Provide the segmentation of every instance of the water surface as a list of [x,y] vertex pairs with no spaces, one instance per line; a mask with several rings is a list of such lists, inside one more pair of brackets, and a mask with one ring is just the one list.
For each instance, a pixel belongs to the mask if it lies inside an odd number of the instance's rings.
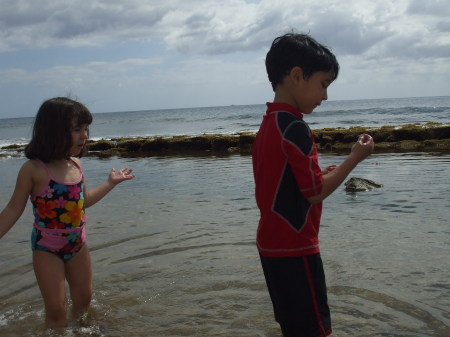
[[[223,157],[160,157],[133,159],[113,159],[82,158],[89,188],[102,182],[111,167],[130,166],[136,171],[136,179],[122,184],[102,201],[88,210],[88,240],[94,264],[94,297],[93,308],[83,324],[73,323],[61,332],[44,329],[42,304],[32,271],[29,239],[32,219],[30,206],[14,228],[0,241],[0,335],[6,336],[211,336],[280,337],[279,329],[273,319],[271,304],[264,281],[255,244],[258,215],[253,196],[254,187],[251,166],[251,157],[235,155]],[[346,194],[341,187],[325,201],[320,235],[335,336],[450,336],[450,268],[449,251],[450,183],[448,171],[450,154],[437,155],[410,153],[373,155],[358,167],[352,174],[384,184],[383,188],[353,195]],[[4,194],[2,208],[12,191],[17,172],[24,158],[2,158],[0,162],[0,189]],[[332,155],[321,155],[321,166],[340,162],[344,157]]]

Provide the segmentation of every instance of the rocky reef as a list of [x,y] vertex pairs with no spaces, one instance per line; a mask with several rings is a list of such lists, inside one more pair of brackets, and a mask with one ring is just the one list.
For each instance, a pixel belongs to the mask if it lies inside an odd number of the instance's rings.
[[371,127],[357,127],[346,129],[323,129],[314,131],[315,138],[318,146],[319,151],[329,151],[334,152],[349,151],[360,133],[368,133],[374,138],[375,144],[375,152],[411,152],[422,151],[426,152],[433,151],[443,151],[450,152],[450,123],[443,124],[439,123],[429,123],[425,124],[410,124],[399,126],[384,126],[375,128]]
[[[183,156],[196,155],[223,155],[235,153],[242,154],[250,154],[252,144],[256,134],[252,133],[231,134],[233,135],[215,134],[207,134],[196,136],[152,137],[122,138],[105,139],[88,142],[89,156],[108,157],[114,156],[127,157],[139,157],[179,155]],[[370,127],[356,127],[347,129],[341,128],[332,128],[313,130],[319,152],[342,153],[348,153],[360,133],[369,133],[375,138],[375,152],[445,152],[450,153],[450,123],[443,124],[439,123],[428,123],[426,124],[409,124],[398,127],[394,126]],[[25,147],[20,145],[12,145],[0,148],[0,155],[19,155]]]
[[345,191],[348,193],[354,193],[364,191],[368,191],[377,188],[383,187],[383,185],[368,179],[357,177],[351,177],[350,179],[345,182]]
[[90,141],[88,145],[90,155],[97,155],[101,157],[114,155],[123,156],[144,156],[167,155],[200,155],[215,154],[238,153],[250,153],[255,134],[249,133],[227,135],[219,134],[206,134],[198,136],[151,137],[137,138],[123,138],[107,140],[94,141]]

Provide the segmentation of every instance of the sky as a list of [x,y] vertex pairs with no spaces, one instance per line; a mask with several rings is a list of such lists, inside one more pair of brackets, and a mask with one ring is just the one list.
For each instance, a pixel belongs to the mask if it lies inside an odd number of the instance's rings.
[[308,33],[331,49],[338,59],[341,68],[339,76],[329,89],[329,100],[438,96],[450,96],[450,0],[442,0],[167,0],[0,0],[0,118],[34,116],[43,100],[57,96],[68,96],[85,103],[93,113],[234,105],[261,104],[273,99],[273,93],[265,71],[265,56],[274,38],[288,32]]

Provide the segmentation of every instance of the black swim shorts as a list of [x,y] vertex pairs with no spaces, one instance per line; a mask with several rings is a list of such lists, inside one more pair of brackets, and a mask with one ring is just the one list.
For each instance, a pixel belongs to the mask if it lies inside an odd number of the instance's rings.
[[331,334],[331,324],[330,311],[327,302],[327,298],[325,278],[322,261],[319,253],[300,257],[265,257],[260,255],[262,265],[270,296],[273,304],[275,319],[280,325],[284,337],[323,337]]

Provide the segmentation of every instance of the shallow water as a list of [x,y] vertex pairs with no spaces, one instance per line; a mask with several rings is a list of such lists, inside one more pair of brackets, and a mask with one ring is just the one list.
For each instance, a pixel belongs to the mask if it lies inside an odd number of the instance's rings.
[[[143,158],[137,159],[82,159],[88,186],[95,186],[105,178],[110,167],[130,166],[136,171],[136,179],[120,185],[101,202],[88,210],[88,241],[94,264],[94,300],[92,309],[82,324],[71,322],[69,327],[58,331],[44,329],[42,304],[32,270],[29,243],[32,216],[30,206],[13,229],[2,240],[0,246],[0,336],[258,336],[277,337],[282,336],[274,320],[254,241],[258,215],[253,196],[251,157],[234,155],[227,157]],[[325,203],[320,235],[335,336],[450,336],[450,270],[449,249],[450,183],[448,170],[450,155],[404,154],[374,155],[359,166],[352,174],[384,184],[382,188],[353,195],[346,194],[341,186]],[[24,158],[0,159],[1,189],[4,196],[2,208],[11,194],[17,172]],[[344,157],[332,155],[321,155],[321,166],[340,162]]]

